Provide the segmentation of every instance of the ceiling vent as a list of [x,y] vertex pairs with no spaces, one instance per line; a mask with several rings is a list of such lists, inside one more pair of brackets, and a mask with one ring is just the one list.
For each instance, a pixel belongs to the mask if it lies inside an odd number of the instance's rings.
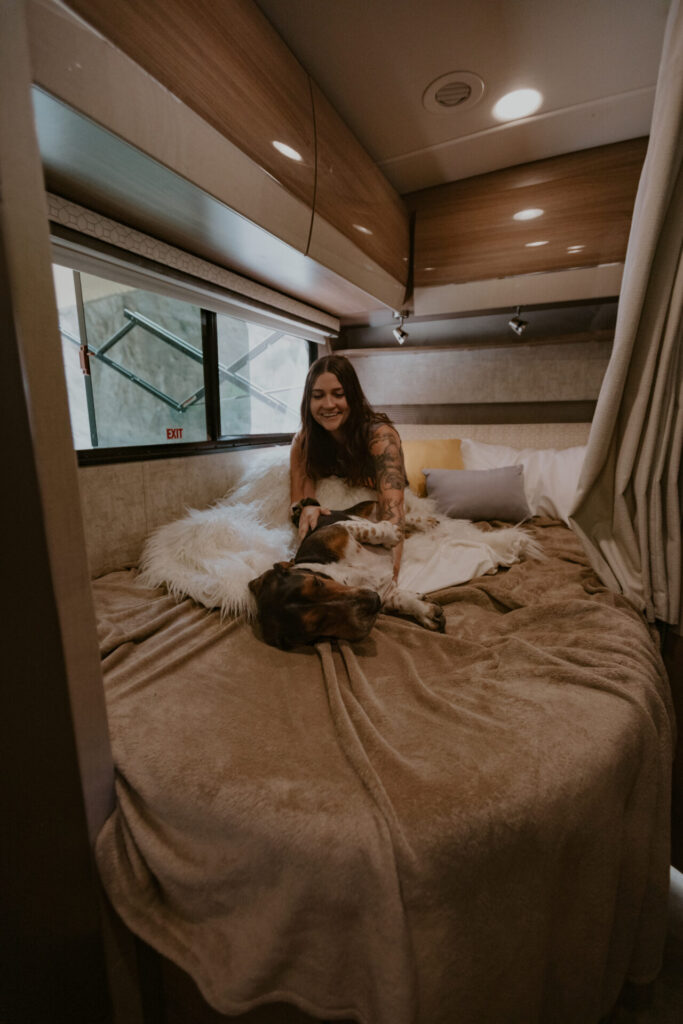
[[423,94],[422,101],[425,108],[432,113],[444,114],[471,108],[482,98],[485,88],[483,80],[476,74],[464,71],[456,71],[441,76],[429,85]]

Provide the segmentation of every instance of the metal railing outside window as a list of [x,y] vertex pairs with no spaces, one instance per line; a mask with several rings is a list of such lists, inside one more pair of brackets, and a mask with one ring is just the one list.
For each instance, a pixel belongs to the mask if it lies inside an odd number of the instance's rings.
[[240,443],[271,443],[288,439],[298,425],[300,399],[308,366],[318,347],[275,327],[252,323],[160,295],[55,265],[54,271],[74,441],[82,461],[118,461],[167,453],[168,446],[235,446]]

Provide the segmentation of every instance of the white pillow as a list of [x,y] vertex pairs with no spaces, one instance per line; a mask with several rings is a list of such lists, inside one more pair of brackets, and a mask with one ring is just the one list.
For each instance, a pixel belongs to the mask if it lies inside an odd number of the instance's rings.
[[573,501],[586,449],[585,445],[563,449],[516,449],[502,445],[493,445],[462,438],[461,451],[465,469],[489,469],[512,465],[522,465],[524,469],[524,485],[526,497],[532,515],[546,515],[567,521]]

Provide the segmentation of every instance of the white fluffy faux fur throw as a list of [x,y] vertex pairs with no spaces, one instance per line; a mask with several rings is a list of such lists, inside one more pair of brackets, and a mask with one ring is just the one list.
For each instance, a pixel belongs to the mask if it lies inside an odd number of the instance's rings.
[[[224,614],[254,613],[253,601],[247,583],[279,561],[292,557],[297,547],[297,535],[289,520],[289,448],[278,448],[254,453],[252,464],[235,489],[207,510],[190,510],[185,517],[156,529],[147,540],[142,554],[140,582],[146,586],[164,586],[177,597],[188,596],[208,608],[220,608]],[[438,519],[438,525],[425,533],[418,533],[406,539],[398,583],[402,588],[425,593],[462,582],[539,553],[526,531],[516,526],[486,533],[467,521],[449,519],[435,514],[433,502],[406,491],[406,508]],[[320,482],[316,492],[322,506],[341,510],[376,494],[367,488],[351,488],[334,476]]]

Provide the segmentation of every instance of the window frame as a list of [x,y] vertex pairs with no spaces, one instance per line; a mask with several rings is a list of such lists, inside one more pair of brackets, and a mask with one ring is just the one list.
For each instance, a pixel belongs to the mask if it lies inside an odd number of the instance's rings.
[[[312,340],[311,335],[322,336],[324,342],[335,333],[294,317],[290,314],[265,306],[259,309],[257,303],[246,297],[224,293],[217,287],[172,271],[160,264],[124,252],[102,243],[93,245],[92,240],[75,237],[75,233],[59,231],[53,238],[52,262],[78,272],[96,274],[112,281],[131,282],[136,286],[191,303],[200,309],[205,401],[206,440],[196,441],[74,449],[79,467],[204,455],[222,452],[290,444],[294,434],[290,432],[262,434],[220,434],[220,385],[219,380],[217,318],[220,313],[255,323],[263,323],[300,338],[308,347],[308,366],[318,357],[320,343]],[[208,296],[213,309],[202,304],[201,296]]]

